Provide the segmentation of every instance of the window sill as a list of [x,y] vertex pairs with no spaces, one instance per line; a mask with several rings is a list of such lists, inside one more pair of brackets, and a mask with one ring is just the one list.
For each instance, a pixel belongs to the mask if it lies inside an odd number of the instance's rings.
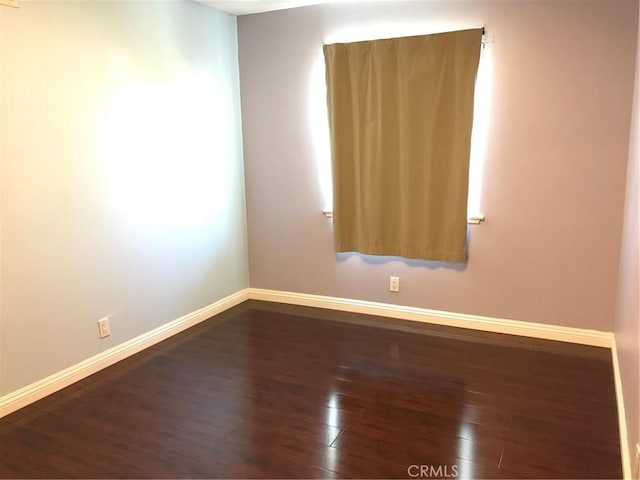
[[[476,225],[481,223],[485,221],[485,216],[477,215],[479,216],[472,216],[468,217],[467,222],[467,224]],[[334,217],[333,216],[333,211],[329,210],[323,210],[322,213],[325,217],[330,218]]]

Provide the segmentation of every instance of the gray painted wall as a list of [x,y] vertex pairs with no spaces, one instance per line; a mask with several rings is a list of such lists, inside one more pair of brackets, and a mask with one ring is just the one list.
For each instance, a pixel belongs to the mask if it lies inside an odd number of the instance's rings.
[[[0,6],[1,233],[0,394],[12,391],[245,288],[248,284],[239,94],[236,18],[190,1],[154,2],[22,1],[19,10]],[[98,340],[97,319],[112,314],[112,336]]]
[[[360,299],[528,321],[612,331],[614,324],[636,43],[638,1],[480,1],[463,1],[342,3],[239,17],[238,24],[249,244],[250,284],[254,287]],[[433,32],[485,26],[491,39],[491,87],[480,209],[488,218],[485,224],[470,228],[469,264],[462,266],[355,255],[334,255],[330,220],[320,215],[325,203],[317,166],[328,163],[326,143],[322,138],[322,92],[313,88],[323,83],[322,43]],[[389,293],[389,275],[400,276],[401,292]]]
[[[640,213],[639,201],[640,167],[640,36],[638,41],[634,103],[630,139],[624,228],[620,266],[620,279],[618,295],[618,306],[615,329],[624,398],[629,444],[632,462],[636,464],[636,469],[640,467],[635,461],[635,444],[640,442],[640,286],[639,278],[640,258],[640,231],[639,227]],[[634,478],[640,478],[640,471],[636,470]]]

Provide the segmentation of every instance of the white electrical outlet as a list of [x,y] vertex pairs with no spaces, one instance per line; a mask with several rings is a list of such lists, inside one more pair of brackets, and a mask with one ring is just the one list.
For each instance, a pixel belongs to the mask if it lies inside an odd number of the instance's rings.
[[399,277],[397,277],[391,276],[390,279],[389,288],[391,292],[399,292],[400,285],[399,284]]
[[110,321],[109,317],[105,317],[97,321],[99,322],[98,323],[99,333],[100,338],[104,338],[110,335]]

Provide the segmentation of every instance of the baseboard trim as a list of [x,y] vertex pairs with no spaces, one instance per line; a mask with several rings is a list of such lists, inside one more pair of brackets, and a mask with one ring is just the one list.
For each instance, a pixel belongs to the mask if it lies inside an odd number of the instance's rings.
[[249,295],[250,299],[359,313],[406,320],[498,333],[514,335],[609,348],[612,346],[613,334],[609,332],[528,322],[433,310],[429,309],[335,297],[253,288],[249,288]]
[[619,427],[623,480],[632,480],[632,474],[622,385],[615,336],[612,332],[608,332],[496,318],[411,307],[335,297],[251,288],[249,288],[249,299],[365,314],[477,330],[587,345],[611,349]]
[[[43,398],[191,327],[249,299],[313,307],[379,316],[484,331],[610,348],[615,348],[615,341],[612,333],[599,331],[495,318],[359,300],[308,294],[252,288],[247,288],[105,351],[34,383],[0,397],[0,418]],[[621,401],[620,373],[618,368],[617,353],[613,353],[616,390],[618,397],[619,415],[622,411],[621,436],[624,428],[626,441],[626,426],[624,422],[624,405]],[[622,443],[623,459],[626,469],[630,466],[628,443]],[[626,447],[626,458],[623,453]]]
[[238,292],[141,335],[89,358],[72,366],[6,395],[0,398],[0,418],[39,400],[80,380],[139,352],[191,327],[239,304],[249,299],[249,289],[245,289]]
[[622,380],[616,342],[615,335],[612,339],[611,349],[613,368],[618,417],[621,455],[623,474],[623,480],[632,480],[632,472],[631,457],[630,453],[625,410],[624,393],[622,386]]

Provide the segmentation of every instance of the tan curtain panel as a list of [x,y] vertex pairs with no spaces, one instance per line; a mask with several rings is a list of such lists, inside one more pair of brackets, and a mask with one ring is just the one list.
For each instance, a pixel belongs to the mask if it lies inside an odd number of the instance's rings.
[[470,147],[475,83],[481,47],[482,28],[440,34],[330,45],[324,46],[333,172],[334,206],[334,239],[336,251],[457,262],[466,262],[467,197]]

